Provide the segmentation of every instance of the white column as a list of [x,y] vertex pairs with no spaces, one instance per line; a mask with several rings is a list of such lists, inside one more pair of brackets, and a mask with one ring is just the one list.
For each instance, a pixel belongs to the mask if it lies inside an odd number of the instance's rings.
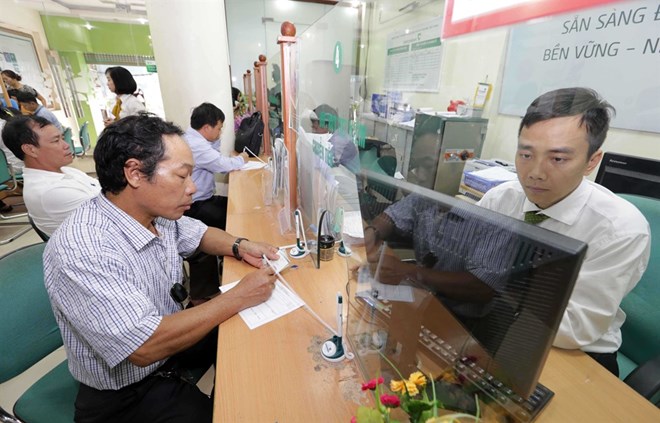
[[234,139],[229,57],[224,0],[147,0],[146,4],[153,47],[166,117],[185,129],[189,126],[190,115],[193,108],[204,102],[212,103],[221,109],[226,116],[222,137],[222,152],[227,155],[233,149]]

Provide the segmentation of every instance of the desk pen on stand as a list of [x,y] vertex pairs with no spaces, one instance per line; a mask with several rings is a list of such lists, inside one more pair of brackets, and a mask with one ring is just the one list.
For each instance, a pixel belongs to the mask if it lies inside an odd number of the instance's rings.
[[339,291],[337,294],[337,335],[335,335],[331,338],[325,341],[322,346],[321,351],[323,358],[332,362],[337,362],[343,360],[346,355],[343,346],[343,318],[342,314],[343,310],[343,297]]
[[[306,257],[309,253],[307,246],[307,242],[304,228],[302,222],[302,216],[300,210],[297,208],[294,212],[294,216],[296,232],[296,246],[289,251],[289,255],[294,259],[300,259]],[[301,231],[304,242],[301,243]]]

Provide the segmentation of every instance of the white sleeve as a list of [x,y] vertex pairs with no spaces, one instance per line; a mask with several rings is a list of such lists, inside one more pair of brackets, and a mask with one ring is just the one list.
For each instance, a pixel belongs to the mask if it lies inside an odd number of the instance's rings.
[[572,294],[561,322],[553,345],[561,348],[576,349],[592,344],[602,337],[608,330],[616,317],[622,299],[637,284],[648,262],[650,240],[648,234],[633,234],[615,239],[607,239],[597,244],[590,244]]

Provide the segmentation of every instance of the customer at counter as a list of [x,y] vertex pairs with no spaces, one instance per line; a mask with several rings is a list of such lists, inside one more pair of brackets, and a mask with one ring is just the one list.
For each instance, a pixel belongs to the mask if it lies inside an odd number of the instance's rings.
[[75,421],[80,422],[144,422],[151,421],[212,422],[212,400],[194,385],[181,379],[182,371],[190,366],[201,367],[215,362],[218,325],[241,310],[269,299],[274,287],[275,275],[271,268],[262,268],[246,275],[234,289],[194,307],[184,308],[185,293],[181,296],[182,258],[198,249],[210,255],[231,255],[258,268],[262,267],[262,255],[277,260],[276,247],[234,236],[182,215],[190,206],[196,189],[192,179],[193,157],[178,127],[152,115],[128,116],[103,130],[93,153],[102,193],[73,212],[49,241],[44,254],[45,283],[64,342],[71,374],[81,383],[75,404]]
[[241,168],[248,158],[248,154],[244,152],[231,157],[223,156],[213,145],[219,141],[225,120],[225,116],[221,109],[210,103],[203,103],[193,110],[190,120],[190,127],[182,135],[193,153],[194,165],[192,173],[192,179],[197,188],[197,192],[193,195],[193,203],[185,215],[200,220],[210,226],[224,229],[226,224],[227,204],[227,197],[215,195],[215,173],[227,173]]

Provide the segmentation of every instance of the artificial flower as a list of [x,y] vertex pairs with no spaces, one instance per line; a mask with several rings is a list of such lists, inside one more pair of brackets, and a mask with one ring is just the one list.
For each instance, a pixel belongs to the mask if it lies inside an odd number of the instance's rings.
[[413,382],[416,386],[420,387],[424,387],[427,383],[427,379],[426,378],[422,372],[417,371],[417,372],[412,373],[409,378],[409,382]]
[[409,380],[402,381],[394,380],[390,381],[390,390],[394,392],[398,392],[402,394],[406,394],[406,393],[410,396],[416,396],[419,392],[417,385]]
[[398,396],[396,395],[384,394],[380,396],[380,401],[383,406],[390,408],[395,408],[400,406],[400,400]]
[[362,391],[370,390],[374,391],[378,385],[382,384],[385,380],[381,377],[378,377],[380,378],[370,380],[366,383],[363,383],[361,387]]

